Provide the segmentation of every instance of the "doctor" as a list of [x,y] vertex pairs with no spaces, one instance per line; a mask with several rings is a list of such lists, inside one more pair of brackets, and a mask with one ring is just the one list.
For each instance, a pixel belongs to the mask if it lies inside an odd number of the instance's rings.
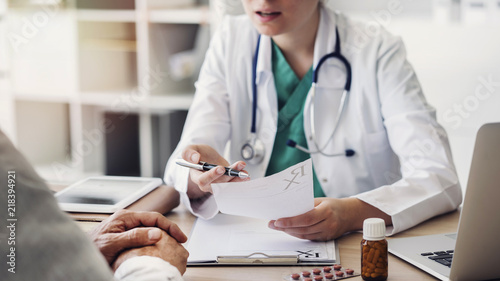
[[461,202],[462,196],[445,131],[437,122],[434,108],[427,104],[414,71],[406,59],[405,49],[401,40],[380,27],[359,23],[329,9],[320,0],[242,0],[247,15],[226,18],[213,38],[196,86],[197,90],[179,143],[166,168],[165,182],[176,187],[181,193],[183,202],[194,214],[206,218],[214,217],[219,210],[211,193],[211,183],[243,180],[222,175],[224,170],[221,166],[205,173],[177,166],[173,160],[181,157],[193,163],[204,161],[247,171],[253,179],[278,172],[305,159],[313,158],[315,208],[305,214],[269,222],[269,227],[303,239],[330,240],[350,231],[361,229],[363,220],[369,217],[382,217],[388,226],[388,235],[402,231],[432,217],[455,209]]

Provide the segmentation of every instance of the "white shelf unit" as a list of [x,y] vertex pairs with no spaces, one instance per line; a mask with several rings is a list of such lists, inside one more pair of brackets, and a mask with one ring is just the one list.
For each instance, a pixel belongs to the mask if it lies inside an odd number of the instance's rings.
[[[0,96],[1,104],[0,125],[45,179],[51,182],[69,183],[90,175],[115,174],[149,176],[162,176],[165,163],[181,131],[186,112],[192,101],[197,70],[208,45],[210,27],[213,19],[209,1],[182,0],[172,1],[144,0],[71,0],[51,6],[25,2],[21,5],[11,0],[8,7],[9,17],[0,23],[0,44],[7,45],[7,32],[22,34],[26,19],[36,21],[44,12],[48,21],[39,27],[33,22],[38,31],[15,51],[12,45],[4,56],[9,58],[10,64],[0,61]],[[182,53],[176,64],[172,64],[172,58],[178,53]],[[186,67],[186,71],[172,71],[172,67]],[[4,74],[8,65],[10,75]],[[0,59],[5,48],[0,48]]]

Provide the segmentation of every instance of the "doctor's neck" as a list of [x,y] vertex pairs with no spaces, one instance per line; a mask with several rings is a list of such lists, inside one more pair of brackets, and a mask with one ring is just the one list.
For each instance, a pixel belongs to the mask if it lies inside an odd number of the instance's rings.
[[274,42],[275,42],[285,55],[292,54],[308,54],[313,55],[314,51],[314,46],[317,32],[319,25],[320,12],[318,7],[315,13],[313,13],[309,19],[301,25],[294,29],[284,33],[273,35],[271,36]]
[[319,22],[319,9],[304,26],[301,27],[286,33],[279,34],[272,36],[273,42],[279,47],[290,66],[299,79],[301,79],[307,74],[313,63],[314,57],[314,49]]

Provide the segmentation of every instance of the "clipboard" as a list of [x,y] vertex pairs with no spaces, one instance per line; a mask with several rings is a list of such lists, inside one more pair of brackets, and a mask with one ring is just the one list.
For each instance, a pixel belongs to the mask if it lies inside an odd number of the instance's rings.
[[268,255],[264,253],[256,252],[258,253],[253,253],[249,255],[243,256],[217,256],[217,263],[222,265],[247,264],[267,265],[288,264],[298,264],[299,260],[298,255]]
[[266,226],[269,221],[265,220],[224,214],[219,214],[209,220],[198,218],[191,231],[186,248],[190,253],[187,266],[215,266],[220,265],[259,266],[328,265],[340,263],[338,249],[334,240],[325,242],[315,242],[294,237],[283,232],[270,229]]

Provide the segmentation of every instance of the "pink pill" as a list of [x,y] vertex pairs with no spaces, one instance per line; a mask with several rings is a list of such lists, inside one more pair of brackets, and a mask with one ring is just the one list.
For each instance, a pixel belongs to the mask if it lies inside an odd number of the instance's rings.
[[304,278],[303,281],[314,281],[310,278]]
[[335,264],[333,267],[335,271],[337,271],[341,270],[342,266],[339,264]]
[[314,279],[315,281],[319,281],[323,280],[323,277],[321,276],[315,276]]
[[327,279],[333,279],[333,274],[331,273],[325,273],[324,277]]
[[352,269],[347,269],[345,270],[346,274],[352,275],[354,272],[354,270]]
[[316,268],[312,270],[313,274],[316,275],[317,275],[321,274],[321,270],[317,268]]
[[340,271],[336,271],[335,274],[337,277],[342,277],[344,274],[344,272]]
[[308,271],[303,271],[302,274],[304,277],[308,277],[312,274]]
[[323,270],[325,272],[331,272],[332,268],[330,267],[324,267]]
[[294,280],[299,280],[300,279],[300,275],[296,273],[295,273],[291,275],[291,278]]

